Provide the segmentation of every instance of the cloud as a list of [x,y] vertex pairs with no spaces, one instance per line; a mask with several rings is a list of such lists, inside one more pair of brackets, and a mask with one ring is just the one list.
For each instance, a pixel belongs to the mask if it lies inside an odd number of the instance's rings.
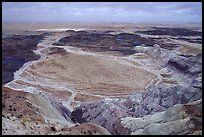
[[111,22],[156,22],[160,23],[164,22],[168,23],[169,22],[191,22],[202,23],[202,2],[3,2],[3,6],[2,10],[3,20],[6,21],[91,21],[98,22],[96,21]]

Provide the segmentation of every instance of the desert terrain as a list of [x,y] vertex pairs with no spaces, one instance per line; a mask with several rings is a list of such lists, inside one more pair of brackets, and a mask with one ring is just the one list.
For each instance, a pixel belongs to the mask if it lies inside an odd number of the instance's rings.
[[66,134],[70,135],[77,134],[119,134],[123,135],[134,134],[202,134],[202,26],[188,24],[180,25],[142,24],[89,23],[53,23],[47,24],[39,23],[27,24],[18,23],[14,24],[4,24],[2,35],[3,62],[2,95],[2,134]]

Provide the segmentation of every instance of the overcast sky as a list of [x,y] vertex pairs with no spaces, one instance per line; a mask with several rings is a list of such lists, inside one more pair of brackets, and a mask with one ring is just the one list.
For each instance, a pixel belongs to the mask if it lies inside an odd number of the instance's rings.
[[151,23],[202,23],[202,2],[4,2],[2,5],[2,13],[3,21],[80,21],[85,22],[83,21],[90,22],[128,22],[132,23],[137,22],[142,23],[140,22]]

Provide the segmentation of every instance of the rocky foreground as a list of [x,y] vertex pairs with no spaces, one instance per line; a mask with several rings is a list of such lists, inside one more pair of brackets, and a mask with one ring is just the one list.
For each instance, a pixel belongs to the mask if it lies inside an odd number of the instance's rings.
[[[41,62],[35,62],[21,73],[17,73],[13,83],[7,84],[2,87],[2,134],[28,134],[75,135],[177,135],[202,135],[202,48],[199,44],[202,39],[201,33],[193,30],[173,28],[162,28],[152,27],[153,30],[137,31],[130,33],[116,33],[109,31],[102,32],[96,31],[75,31],[71,30],[61,33],[52,33],[38,36],[15,36],[3,42],[3,49],[5,52],[3,58],[5,68],[3,72],[12,76],[7,76],[3,77],[4,83],[10,82],[13,78],[13,72],[20,68],[25,62],[41,58]],[[10,60],[13,61],[13,58],[6,59],[12,55],[18,59],[27,58],[18,66],[18,61],[14,61],[14,65],[12,68]],[[45,41],[41,45],[37,45],[44,36]],[[31,53],[35,48],[38,55]],[[20,45],[20,48],[16,51],[13,49]],[[87,67],[91,60],[91,67]],[[75,90],[71,90],[71,86],[75,87]],[[90,76],[94,71],[96,75]],[[142,73],[140,75],[134,72]],[[31,43],[27,42],[32,39]],[[114,96],[117,92],[118,96]],[[15,38],[18,44],[15,43]],[[83,63],[76,61],[83,61]]]
[[202,90],[194,90],[177,86],[171,87],[167,87],[163,85],[159,85],[150,88],[143,92],[136,92],[132,94],[126,99],[113,99],[107,98],[96,102],[84,103],[79,107],[72,112],[72,118],[75,122],[84,123],[89,122],[97,124],[107,129],[110,133],[114,134],[125,135],[132,134],[163,135],[170,134],[168,135],[177,134],[189,134],[200,133],[202,128]]
[[103,134],[111,134],[103,128],[97,125],[91,123],[81,124],[74,124],[74,122],[70,120],[71,112],[64,106],[60,103],[41,93],[37,93],[35,94],[29,93],[22,91],[13,90],[8,88],[3,88],[2,91],[2,134],[9,135],[13,134],[22,135],[37,135],[41,134],[45,135],[49,134],[62,135],[72,135]]
[[97,101],[83,103],[72,112],[71,112],[64,106],[58,102],[41,93],[32,94],[21,91],[17,91],[6,88],[3,88],[2,101],[2,134],[67,134],[65,135],[100,134],[127,135],[131,134],[136,135],[166,135],[189,134],[202,134],[202,91],[199,89],[194,89],[184,88],[180,86],[171,87],[167,87],[163,85],[159,85],[150,88],[143,92],[136,92],[131,94],[127,99],[107,98]]

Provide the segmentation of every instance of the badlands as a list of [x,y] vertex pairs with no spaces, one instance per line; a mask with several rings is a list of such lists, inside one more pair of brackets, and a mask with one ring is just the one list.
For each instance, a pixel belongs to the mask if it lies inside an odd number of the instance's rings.
[[8,24],[3,26],[2,39],[2,128],[2,134],[17,134],[19,135],[26,134],[77,135],[111,135],[168,135],[191,134],[202,134],[202,27],[194,25],[175,25],[135,24],[93,24],[67,23],[65,24]]

